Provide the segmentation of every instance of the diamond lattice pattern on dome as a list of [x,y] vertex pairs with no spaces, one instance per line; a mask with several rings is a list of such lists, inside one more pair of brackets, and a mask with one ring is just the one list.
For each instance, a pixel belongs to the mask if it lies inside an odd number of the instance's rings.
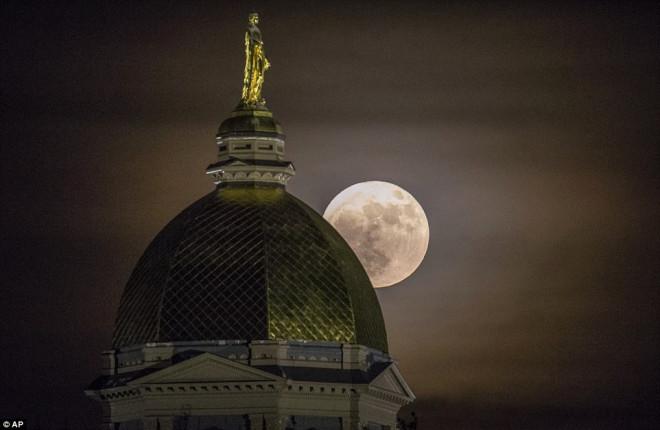
[[387,351],[384,325],[377,299],[362,266],[343,239],[321,216],[280,187],[225,187],[214,191],[191,206],[176,218],[154,239],[131,276],[120,305],[114,339],[115,348],[152,341],[256,339],[318,340],[365,344],[381,350]]

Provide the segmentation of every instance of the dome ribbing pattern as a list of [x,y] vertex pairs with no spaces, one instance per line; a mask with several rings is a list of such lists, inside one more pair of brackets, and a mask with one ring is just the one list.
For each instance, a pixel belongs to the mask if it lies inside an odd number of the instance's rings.
[[289,194],[282,186],[262,184],[232,184],[219,187],[184,210],[159,233],[142,256],[131,276],[122,296],[112,345],[116,348],[152,342],[207,340],[261,340],[265,339],[329,341],[361,344],[387,352],[385,327],[378,300],[363,267],[349,246],[330,224],[306,204]]

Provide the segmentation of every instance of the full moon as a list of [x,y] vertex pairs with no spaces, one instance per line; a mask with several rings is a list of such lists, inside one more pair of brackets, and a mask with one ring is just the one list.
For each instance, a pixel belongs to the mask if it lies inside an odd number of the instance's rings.
[[324,216],[339,232],[352,248],[363,265],[374,287],[378,288],[391,286],[400,282],[410,276],[422,262],[428,247],[429,239],[429,225],[425,214],[421,206],[410,193],[396,185],[380,181],[367,181],[350,186],[337,195],[330,203],[324,212]]

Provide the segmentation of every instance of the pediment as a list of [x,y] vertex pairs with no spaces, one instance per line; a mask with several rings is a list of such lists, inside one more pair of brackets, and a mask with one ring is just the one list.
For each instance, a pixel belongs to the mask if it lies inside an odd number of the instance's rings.
[[175,383],[219,382],[278,382],[281,378],[264,371],[227,359],[208,353],[204,353],[195,357],[173,365],[133,381],[128,385]]
[[392,364],[377,376],[369,385],[370,389],[374,389],[385,392],[385,393],[406,398],[410,401],[414,400],[415,396],[412,391],[403,378],[395,364]]

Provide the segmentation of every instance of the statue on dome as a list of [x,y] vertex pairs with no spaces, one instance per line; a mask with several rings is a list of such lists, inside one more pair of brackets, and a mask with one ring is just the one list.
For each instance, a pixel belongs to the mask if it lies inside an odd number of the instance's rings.
[[241,102],[245,105],[253,106],[265,104],[265,100],[261,97],[261,92],[264,80],[265,71],[271,66],[265,55],[261,33],[257,25],[259,21],[259,17],[257,13],[250,13],[248,21],[248,27],[245,36],[245,49],[246,57]]

